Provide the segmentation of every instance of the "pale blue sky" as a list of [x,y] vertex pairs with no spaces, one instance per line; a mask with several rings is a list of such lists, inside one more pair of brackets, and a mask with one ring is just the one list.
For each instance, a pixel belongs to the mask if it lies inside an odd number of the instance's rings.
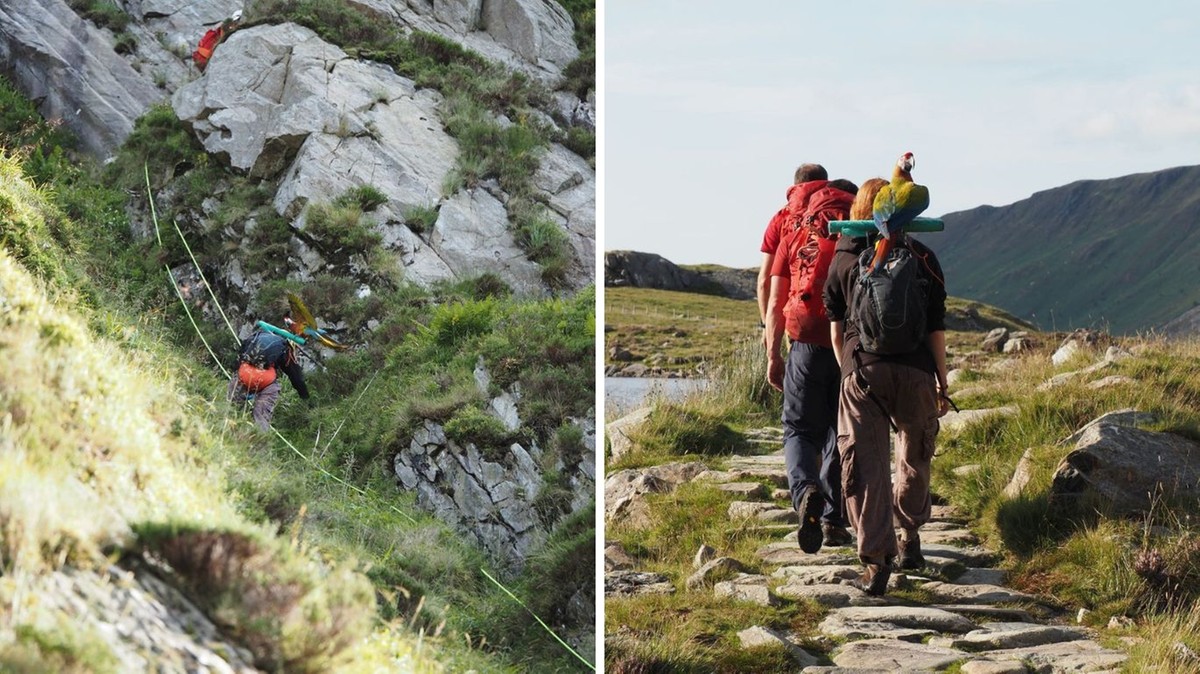
[[675,262],[757,266],[762,229],[782,203],[795,166],[807,160],[823,163],[833,176],[860,182],[873,175],[886,176],[902,151],[916,154],[915,180],[931,189],[930,216],[986,204],[1003,205],[1078,179],[1106,178],[1200,162],[1200,2],[1177,0],[1162,2],[1056,2],[1052,0],[926,0],[914,2],[747,2],[604,0],[605,250],[631,249],[658,253]]

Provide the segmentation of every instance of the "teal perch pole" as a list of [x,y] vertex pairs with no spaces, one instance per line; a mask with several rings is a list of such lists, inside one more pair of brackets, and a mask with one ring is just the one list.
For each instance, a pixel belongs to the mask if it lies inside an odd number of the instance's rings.
[[[840,221],[830,221],[827,226],[831,234],[840,234],[852,237],[862,237],[878,231],[873,220],[842,220]],[[903,229],[906,233],[944,231],[944,223],[942,219],[917,217]]]
[[263,329],[288,339],[302,346],[306,344],[306,340],[303,338],[296,335],[285,329],[279,328],[259,319],[256,324]]

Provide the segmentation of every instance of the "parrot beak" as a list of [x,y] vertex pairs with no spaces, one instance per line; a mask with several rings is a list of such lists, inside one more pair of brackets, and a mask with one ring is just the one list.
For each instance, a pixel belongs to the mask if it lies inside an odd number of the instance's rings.
[[915,166],[915,159],[912,153],[910,152],[903,155],[898,162],[898,166],[905,172],[910,172]]

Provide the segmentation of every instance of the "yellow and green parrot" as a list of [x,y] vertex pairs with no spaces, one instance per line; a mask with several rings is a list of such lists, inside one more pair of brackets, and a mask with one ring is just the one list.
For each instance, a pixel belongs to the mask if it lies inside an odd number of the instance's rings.
[[319,328],[315,319],[303,302],[296,294],[288,291],[287,296],[289,303],[291,316],[284,318],[289,330],[295,334],[314,338],[323,345],[334,350],[344,350],[349,347],[338,342],[329,336],[326,331]]
[[915,166],[914,153],[906,152],[898,160],[892,172],[891,182],[880,189],[873,202],[873,214],[875,225],[883,237],[876,243],[876,252],[867,273],[872,273],[885,258],[896,238],[902,234],[904,227],[929,207],[929,192],[926,186],[915,184],[912,179],[911,171]]

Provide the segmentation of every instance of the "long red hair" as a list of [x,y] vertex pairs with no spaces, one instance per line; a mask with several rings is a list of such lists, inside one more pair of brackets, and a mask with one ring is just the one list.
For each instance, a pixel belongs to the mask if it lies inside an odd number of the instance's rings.
[[867,180],[861,185],[852,204],[849,216],[851,220],[873,220],[873,204],[879,190],[889,182],[882,178],[875,177]]

